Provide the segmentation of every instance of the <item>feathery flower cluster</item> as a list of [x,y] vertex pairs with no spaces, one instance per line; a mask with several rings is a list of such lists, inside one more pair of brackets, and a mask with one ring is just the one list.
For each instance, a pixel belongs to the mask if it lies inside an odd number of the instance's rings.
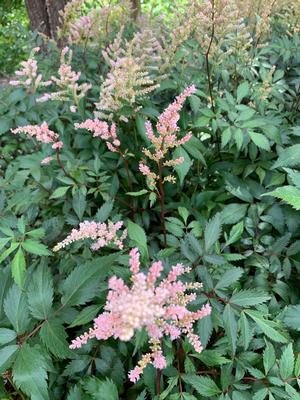
[[53,83],[57,86],[59,90],[55,92],[45,94],[38,99],[39,102],[44,102],[50,100],[68,101],[70,100],[74,102],[76,106],[72,105],[70,108],[71,111],[75,111],[80,99],[84,97],[89,89],[91,88],[91,84],[84,83],[80,85],[78,82],[80,78],[81,72],[73,72],[71,65],[72,58],[73,52],[66,46],[61,53],[61,64],[58,71],[59,76],[58,78],[53,76],[51,78]]
[[95,241],[91,246],[91,250],[97,250],[105,246],[112,244],[116,245],[119,249],[123,249],[123,242],[127,235],[127,230],[125,229],[121,235],[117,234],[123,225],[122,220],[116,223],[108,222],[108,224],[104,223],[100,223],[92,221],[85,221],[79,224],[79,229],[72,229],[71,234],[65,239],[57,244],[53,249],[53,251],[57,251],[63,248],[76,241],[87,239],[91,239]]
[[187,309],[188,304],[196,299],[196,292],[187,293],[188,291],[198,289],[203,286],[199,283],[185,283],[177,279],[182,275],[190,270],[181,264],[174,265],[166,278],[157,283],[163,271],[162,261],[153,262],[147,274],[140,272],[139,251],[133,248],[130,252],[131,287],[127,286],[123,280],[114,276],[109,281],[109,290],[105,307],[105,311],[94,320],[94,327],[71,342],[70,349],[79,348],[91,338],[96,338],[100,340],[105,340],[111,337],[124,341],[128,341],[133,337],[136,330],[146,329],[149,339],[150,353],[145,354],[134,369],[129,374],[129,379],[135,383],[140,377],[145,367],[151,362],[156,369],[162,369],[166,367],[166,360],[162,352],[161,341],[164,336],[169,337],[172,341],[184,334],[198,353],[203,349],[199,338],[193,331],[194,322],[203,318],[211,313],[211,306],[207,304],[197,311],[193,312]]
[[95,104],[98,111],[94,112],[97,118],[112,119],[115,113],[120,112],[120,119],[127,121],[126,117],[123,116],[121,111],[124,106],[137,107],[138,102],[159,86],[153,75],[154,65],[157,61],[156,55],[159,44],[150,36],[148,31],[143,33],[137,32],[131,41],[123,43],[122,34],[123,30],[121,30],[111,45],[103,53],[103,57],[111,68],[101,87],[100,94],[100,101]]
[[105,141],[107,146],[109,150],[113,152],[117,152],[120,145],[120,141],[117,137],[116,126],[113,122],[110,128],[106,121],[101,121],[97,119],[93,120],[89,119],[82,123],[75,123],[75,129],[86,129],[93,133],[93,137],[99,137]]
[[28,135],[30,137],[35,137],[37,141],[44,143],[53,143],[51,147],[55,150],[59,150],[63,147],[63,142],[59,140],[59,135],[53,131],[49,129],[47,122],[43,122],[41,126],[37,125],[30,125],[19,127],[10,131],[15,134],[24,133]]
[[16,80],[12,80],[8,83],[13,86],[22,86],[28,89],[34,94],[39,87],[43,87],[51,85],[51,81],[42,81],[42,74],[38,74],[38,65],[36,60],[34,57],[35,53],[39,52],[40,48],[36,46],[31,52],[28,60],[21,62],[22,69],[15,72],[16,76],[20,79]]
[[[175,101],[169,105],[163,113],[158,117],[158,121],[156,127],[158,133],[157,137],[154,133],[150,121],[146,122],[146,133],[154,148],[154,151],[144,148],[143,153],[151,160],[155,161],[160,171],[164,167],[173,167],[184,162],[184,158],[180,157],[174,160],[164,160],[169,150],[177,147],[187,142],[192,137],[191,133],[186,134],[182,139],[177,139],[177,135],[179,130],[177,123],[180,117],[179,113],[183,106],[183,104],[187,97],[195,93],[196,89],[194,85],[193,85],[185,89],[183,93],[176,97]],[[154,172],[146,165],[142,162],[140,162],[139,167],[140,172],[148,178],[148,183],[151,188],[155,188],[160,175]],[[164,182],[174,182],[176,177],[169,175],[164,178]]]

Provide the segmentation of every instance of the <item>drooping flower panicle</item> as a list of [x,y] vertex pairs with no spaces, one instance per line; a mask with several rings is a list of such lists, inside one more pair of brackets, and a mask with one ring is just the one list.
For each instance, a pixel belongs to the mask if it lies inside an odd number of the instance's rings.
[[188,291],[201,288],[201,283],[185,283],[177,279],[190,270],[181,264],[174,265],[166,278],[157,283],[163,271],[162,261],[157,261],[152,264],[147,274],[140,271],[139,252],[136,248],[130,251],[131,287],[127,286],[123,280],[114,276],[109,281],[109,290],[105,307],[105,311],[94,320],[94,327],[71,342],[70,349],[79,348],[91,338],[96,338],[100,340],[105,340],[111,337],[125,341],[129,341],[137,330],[145,329],[149,338],[150,353],[145,354],[134,369],[129,373],[129,377],[132,382],[136,382],[139,378],[147,364],[152,363],[155,368],[162,369],[166,367],[166,360],[162,352],[161,339],[166,336],[173,340],[184,334],[198,353],[202,351],[200,339],[193,331],[193,323],[210,314],[212,308],[207,304],[197,311],[193,312],[187,309],[187,305],[196,298],[196,293]]
[[[146,133],[154,149],[143,148],[143,153],[151,160],[155,161],[159,168],[166,167],[173,167],[184,162],[184,157],[180,157],[176,159],[171,159],[167,160],[165,159],[169,151],[170,150],[179,146],[189,141],[191,137],[191,133],[186,134],[183,138],[178,139],[179,128],[177,124],[180,117],[179,113],[183,106],[183,104],[187,97],[195,93],[196,89],[194,85],[192,85],[185,89],[183,93],[176,97],[175,101],[169,105],[163,113],[158,117],[158,121],[156,127],[158,135],[155,134],[151,123],[148,120],[145,125],[146,129]],[[140,172],[148,178],[149,186],[153,188],[156,187],[157,181],[159,179],[159,175],[151,170],[144,162],[140,162],[139,167]],[[174,182],[176,178],[171,175],[166,176],[163,181]]]
[[86,129],[93,133],[93,137],[99,137],[105,141],[107,146],[109,150],[113,152],[117,152],[120,145],[119,139],[117,138],[116,125],[112,122],[111,128],[107,122],[96,119],[94,120],[89,119],[82,123],[75,123],[75,129]]
[[79,85],[79,80],[82,72],[77,72],[73,71],[71,65],[73,53],[72,50],[67,47],[62,49],[60,62],[61,64],[58,71],[58,77],[52,76],[51,78],[52,82],[57,86],[59,90],[55,92],[50,93],[46,93],[36,101],[43,102],[52,100],[67,101],[71,101],[75,103],[70,107],[71,112],[75,112],[81,98],[83,98],[91,87],[91,84],[84,83]]
[[27,134],[30,138],[35,137],[36,140],[40,142],[48,144],[48,143],[52,143],[52,148],[56,150],[60,150],[63,146],[63,142],[59,140],[59,134],[55,133],[54,131],[50,130],[47,123],[43,122],[40,126],[38,125],[28,125],[20,127],[17,128],[12,130],[12,133],[16,134],[23,133]]
[[122,234],[118,234],[118,231],[124,226],[122,221],[115,223],[109,222],[108,224],[91,221],[85,221],[79,224],[79,229],[73,229],[70,235],[66,237],[63,241],[58,243],[53,249],[53,251],[57,251],[63,248],[76,241],[87,239],[91,239],[95,241],[91,246],[91,250],[97,250],[105,246],[112,244],[116,245],[119,249],[123,249],[123,242],[127,235],[127,230],[125,229]]
[[22,69],[16,71],[15,73],[18,79],[12,80],[8,83],[13,86],[20,86],[24,87],[28,89],[33,93],[35,93],[38,87],[51,85],[51,81],[42,81],[42,74],[38,74],[38,66],[37,61],[34,57],[35,53],[39,52],[40,48],[36,46],[31,52],[28,60],[21,62]]

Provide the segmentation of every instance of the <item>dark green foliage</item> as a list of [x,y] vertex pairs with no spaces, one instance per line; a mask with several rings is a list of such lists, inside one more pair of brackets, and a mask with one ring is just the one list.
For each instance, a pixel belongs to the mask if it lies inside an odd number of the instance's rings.
[[[300,213],[300,155],[299,64],[300,34],[277,36],[281,26],[274,27],[268,45],[249,49],[251,65],[230,55],[220,63],[211,63],[214,100],[214,110],[209,102],[205,62],[192,40],[185,43],[169,78],[136,110],[127,110],[129,122],[118,121],[118,133],[128,161],[132,187],[128,184],[127,171],[118,155],[109,151],[101,140],[84,131],[75,131],[73,124],[92,117],[93,103],[100,97],[98,80],[105,67],[94,50],[74,48],[74,69],[82,71],[82,79],[92,83],[93,87],[77,112],[71,113],[65,103],[36,103],[36,97],[19,88],[2,90],[0,108],[1,157],[0,162],[0,349],[0,398],[19,399],[21,392],[24,399],[109,400],[121,399],[216,400],[299,400],[300,380]],[[156,370],[149,365],[136,385],[129,383],[127,373],[147,350],[147,339],[143,331],[137,333],[132,341],[124,343],[111,339],[105,342],[94,339],[80,349],[71,351],[68,346],[71,340],[89,329],[105,305],[108,279],[114,274],[128,281],[128,249],[138,247],[142,255],[142,268],[147,270],[150,260],[163,260],[166,270],[179,262],[192,268],[186,279],[204,284],[191,308],[197,309],[209,301],[213,313],[197,323],[194,330],[200,335],[204,350],[197,354],[186,339],[172,343],[165,339],[163,346],[169,364],[161,376],[161,394],[157,396]],[[138,169],[138,162],[143,156],[141,149],[149,144],[143,123],[148,119],[155,123],[159,114],[192,81],[197,87],[197,92],[185,104],[179,124],[183,133],[191,131],[194,137],[177,151],[176,157],[183,155],[186,162],[176,167],[177,183],[165,185],[166,223],[166,247],[163,243],[160,208],[155,193],[150,191]],[[85,219],[102,222],[123,220],[128,232],[124,250],[107,247],[96,253],[90,250],[88,241],[75,243],[56,253],[51,249]],[[12,127],[28,124],[41,124],[44,120],[63,137],[62,160],[67,176],[55,161],[48,166],[41,166],[40,161],[48,155],[49,148],[10,133]],[[49,42],[47,57],[40,56],[41,71],[47,77],[54,73],[59,65],[59,51]],[[276,71],[268,98],[259,98],[264,76],[276,64]]]

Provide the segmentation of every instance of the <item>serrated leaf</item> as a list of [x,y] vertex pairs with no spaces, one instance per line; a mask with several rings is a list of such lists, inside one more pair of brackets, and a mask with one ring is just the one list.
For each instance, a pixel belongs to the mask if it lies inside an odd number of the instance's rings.
[[46,370],[47,366],[46,360],[39,350],[38,346],[31,347],[26,343],[24,343],[19,351],[13,367],[13,379],[17,387],[19,388],[33,400],[48,400],[49,398],[47,387],[47,374]]
[[251,341],[253,337],[253,330],[250,329],[250,325],[248,320],[244,312],[242,312],[240,318],[239,322],[240,332],[240,339],[242,344],[245,351],[247,350]]
[[230,232],[229,237],[225,244],[225,247],[229,246],[230,244],[234,243],[240,238],[242,234],[244,229],[244,225],[243,221],[240,221],[240,222],[233,226]]
[[259,390],[254,394],[253,399],[254,400],[264,400],[268,394],[269,392],[267,388],[263,388]]
[[300,210],[300,189],[297,188],[293,186],[284,186],[278,188],[271,192],[266,193],[263,195],[272,196],[273,196],[282,200],[286,202],[290,205],[297,210]]
[[205,350],[200,353],[191,354],[191,356],[196,358],[202,361],[205,365],[210,366],[216,366],[226,364],[231,362],[231,360],[225,357],[216,350]]
[[77,190],[74,195],[72,201],[72,205],[75,212],[79,219],[80,220],[81,220],[84,214],[87,202],[86,201],[86,196],[83,194],[81,190]]
[[12,274],[14,280],[18,286],[23,287],[25,277],[26,263],[25,258],[23,252],[21,248],[19,248],[14,257],[11,264]]
[[147,238],[145,232],[143,228],[137,224],[132,222],[133,221],[128,221],[128,235],[129,237],[135,244],[139,249],[144,258],[148,258]]
[[112,211],[114,205],[114,201],[112,199],[111,201],[105,202],[98,210],[95,217],[97,221],[102,222],[106,221],[109,217]]
[[63,295],[61,300],[62,304],[70,306],[84,304],[95,296],[98,290],[99,282],[104,279],[114,263],[119,256],[115,254],[112,254],[108,256],[94,258],[93,261],[77,266],[63,282],[62,284],[61,291]]
[[90,378],[85,382],[84,387],[88,394],[92,396],[92,399],[99,400],[117,400],[119,399],[118,392],[117,388],[113,381],[106,379],[106,381],[102,381],[96,378]]
[[204,236],[205,240],[205,250],[208,251],[212,248],[212,246],[216,243],[220,236],[221,232],[222,223],[221,218],[219,213],[217,213],[208,223],[205,228]]
[[237,323],[236,318],[234,314],[234,312],[232,308],[229,304],[227,304],[224,309],[223,316],[223,320],[224,328],[229,340],[230,345],[232,349],[232,350],[234,354],[236,350],[237,340]]
[[95,318],[101,308],[101,306],[97,305],[92,305],[87,307],[86,307],[80,312],[72,323],[73,324],[69,325],[70,328],[73,327],[86,324]]
[[184,149],[183,147],[177,147],[173,154],[173,160],[175,160],[181,157],[185,158],[184,159],[183,163],[175,165],[174,169],[175,169],[179,178],[180,184],[182,186],[185,178],[190,169],[192,162],[188,154]]
[[142,190],[134,192],[128,192],[125,194],[135,197],[141,196],[148,193],[148,190],[144,189],[142,189]]
[[288,306],[284,316],[284,321],[285,325],[294,330],[296,330],[300,331],[300,304],[298,305],[292,306]]
[[4,301],[4,311],[7,317],[11,323],[17,333],[20,334],[24,333],[28,327],[30,323],[29,312],[25,294],[21,290],[18,286],[14,284],[10,289]]
[[248,290],[241,291],[234,294],[232,296],[229,302],[239,306],[246,307],[252,306],[264,303],[270,299],[270,296],[259,290],[251,289],[246,289]]
[[242,99],[248,95],[250,89],[249,84],[247,81],[245,81],[238,86],[237,91],[237,102],[240,103]]
[[50,199],[56,199],[64,196],[70,187],[71,186],[62,186],[64,187],[60,187],[54,190],[54,191],[50,197]]
[[19,243],[12,242],[9,248],[4,251],[0,257],[0,263],[6,259],[9,255],[19,247]]
[[251,317],[257,324],[266,336],[270,338],[272,340],[276,342],[282,343],[286,343],[290,340],[280,332],[274,329],[270,321],[269,321],[265,319],[258,313],[254,311],[246,310],[245,313]]
[[17,345],[8,345],[10,346],[6,346],[0,349],[0,373],[4,373],[11,365],[13,361],[14,355],[15,357],[17,350],[18,352],[19,346]]
[[283,150],[279,155],[279,157],[277,161],[273,164],[272,169],[278,168],[281,167],[292,167],[298,165],[300,161],[300,144],[296,144]]
[[215,396],[221,393],[222,392],[221,390],[211,378],[206,377],[202,376],[190,375],[183,374],[182,377],[185,382],[190,385],[201,395],[205,397],[210,397]]
[[263,362],[266,376],[274,365],[276,361],[276,357],[274,348],[272,344],[267,342],[265,349],[263,353]]
[[197,332],[201,338],[202,345],[205,347],[207,344],[212,334],[213,328],[211,315],[209,315],[204,318],[200,319],[197,324]]
[[4,345],[16,339],[17,336],[15,331],[10,329],[4,328],[0,328],[0,346]]
[[264,150],[269,151],[270,149],[270,144],[268,139],[263,135],[259,133],[251,131],[249,131],[249,135],[251,139],[254,143],[255,145]]
[[23,242],[22,243],[22,247],[28,252],[36,255],[43,256],[51,255],[51,253],[44,244],[41,243],[32,239],[27,239]]
[[30,311],[34,318],[39,320],[43,320],[47,318],[50,314],[53,300],[53,282],[51,274],[48,265],[39,265],[32,275],[28,288],[27,292],[28,298],[28,303]]
[[233,284],[240,279],[244,272],[242,268],[233,268],[225,272],[218,282],[215,287],[215,289],[220,289],[225,288]]
[[55,357],[63,359],[69,356],[72,353],[69,349],[68,343],[66,339],[67,338],[67,334],[62,324],[59,320],[56,318],[47,320],[43,324],[40,330],[39,336],[46,347]]
[[290,343],[284,350],[280,359],[279,364],[280,375],[281,377],[284,381],[291,377],[293,375],[294,367],[294,361],[295,363],[293,348],[292,344]]

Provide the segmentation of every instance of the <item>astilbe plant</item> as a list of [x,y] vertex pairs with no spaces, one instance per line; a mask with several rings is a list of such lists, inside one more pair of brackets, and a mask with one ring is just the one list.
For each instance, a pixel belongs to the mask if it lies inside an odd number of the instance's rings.
[[85,221],[79,224],[79,229],[74,228],[70,234],[62,241],[57,244],[53,249],[53,251],[57,251],[69,245],[74,242],[79,241],[86,239],[91,239],[95,242],[91,246],[91,250],[97,250],[105,246],[112,244],[121,250],[123,247],[123,242],[127,235],[127,231],[125,228],[121,235],[117,232],[124,226],[122,221],[115,223],[109,222],[108,224],[91,221]]
[[18,86],[23,87],[33,94],[36,92],[39,87],[45,87],[51,85],[51,80],[43,81],[43,77],[41,73],[38,73],[38,65],[37,61],[34,57],[35,54],[40,51],[40,47],[35,47],[31,52],[27,61],[22,61],[21,63],[22,69],[15,72],[17,79],[12,80],[8,83],[13,86]]
[[188,310],[187,305],[196,299],[196,293],[190,291],[199,289],[203,286],[199,282],[185,283],[178,279],[182,275],[191,271],[180,263],[172,267],[166,278],[158,282],[163,272],[163,265],[161,261],[153,262],[147,273],[140,272],[140,256],[137,248],[133,248],[130,252],[131,287],[126,285],[123,279],[113,276],[108,283],[109,290],[104,308],[105,311],[94,320],[94,327],[71,342],[70,349],[79,348],[93,338],[100,340],[106,340],[111,337],[125,341],[131,340],[137,330],[145,329],[147,333],[150,352],[143,355],[137,366],[129,374],[129,378],[133,383],[138,380],[146,366],[151,363],[158,369],[164,369],[167,365],[162,348],[162,341],[165,336],[173,340],[178,339],[181,335],[185,335],[198,354],[203,350],[200,339],[193,331],[193,323],[203,318],[211,313],[211,306],[207,304],[197,311],[193,312]]
[[[186,134],[183,138],[178,139],[179,128],[177,124],[180,117],[179,113],[182,108],[186,98],[196,92],[196,87],[193,85],[184,90],[182,94],[176,97],[175,101],[169,105],[163,113],[158,117],[158,121],[156,125],[157,135],[154,133],[153,128],[150,122],[146,122],[146,133],[151,143],[152,147],[143,149],[143,152],[150,162],[142,161],[139,164],[139,170],[147,179],[148,185],[151,190],[157,192],[161,206],[161,215],[164,240],[164,244],[166,245],[165,210],[165,203],[164,183],[169,182],[174,183],[177,179],[171,174],[163,176],[164,167],[174,167],[184,162],[184,157],[173,159],[168,158],[173,149],[189,141],[191,137],[191,133]],[[155,172],[149,164],[153,161],[156,165]]]
[[85,83],[80,84],[79,81],[81,72],[77,72],[73,71],[71,65],[73,54],[72,50],[68,46],[61,50],[60,66],[58,72],[58,77],[52,76],[51,79],[53,84],[57,86],[58,91],[50,93],[45,93],[43,96],[39,97],[37,101],[41,102],[45,102],[50,100],[69,101],[73,103],[70,107],[71,112],[75,112],[79,104],[80,99],[82,99],[86,94],[91,87],[91,84]]

